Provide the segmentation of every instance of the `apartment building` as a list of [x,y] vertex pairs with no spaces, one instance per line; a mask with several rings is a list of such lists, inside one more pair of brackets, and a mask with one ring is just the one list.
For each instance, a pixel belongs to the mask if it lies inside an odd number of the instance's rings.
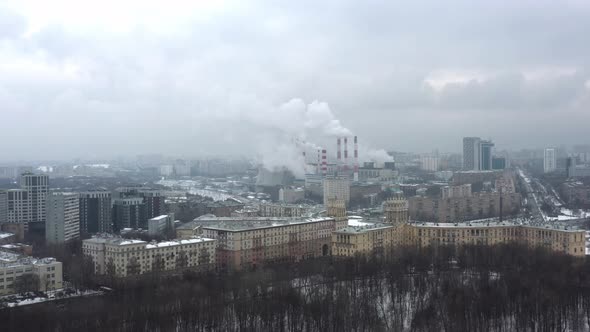
[[384,224],[351,227],[335,232],[332,237],[332,251],[335,256],[353,256],[359,253],[367,253],[383,251],[385,247],[395,247],[401,245],[414,245],[422,247],[434,245],[463,245],[468,244],[491,245],[503,243],[520,243],[533,247],[542,246],[554,251],[574,256],[585,256],[585,231],[554,225],[535,226],[531,225],[524,225],[512,222],[501,222],[497,221],[488,222],[466,223],[411,223],[396,227],[392,225]]
[[79,193],[80,229],[80,233],[85,235],[99,233],[109,233],[113,231],[112,214],[111,192],[106,190],[96,190]]
[[[5,251],[0,251],[0,295],[16,294],[20,290],[34,290],[43,291],[54,290],[63,288],[63,284],[62,263],[52,258],[45,258],[39,259],[30,257],[26,257],[19,254]],[[34,276],[28,280],[35,283],[27,286],[26,289],[20,289],[19,282],[28,275]]]
[[76,193],[52,192],[47,197],[46,208],[47,206],[45,229],[46,242],[49,244],[59,244],[71,241],[80,237],[79,195]]
[[521,203],[521,195],[517,193],[479,192],[469,196],[445,198],[437,198],[418,196],[409,198],[409,211],[410,217],[414,220],[420,220],[440,222],[444,222],[465,221],[499,216],[501,211],[503,216],[512,215],[518,213]]
[[305,215],[309,210],[309,209],[304,206],[300,205],[284,204],[260,204],[259,207],[259,215],[263,217],[301,217]]
[[132,240],[115,237],[96,236],[83,241],[83,254],[92,258],[95,268],[95,273],[101,275],[109,275],[117,277],[124,277],[159,271],[167,271],[185,269],[207,270],[213,268],[215,263],[215,249],[217,245],[217,240],[209,238],[198,237],[160,242],[148,242],[140,240]]

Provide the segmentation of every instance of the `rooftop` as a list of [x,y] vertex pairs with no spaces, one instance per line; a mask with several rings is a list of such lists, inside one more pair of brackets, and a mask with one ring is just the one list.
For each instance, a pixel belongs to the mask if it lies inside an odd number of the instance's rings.
[[101,243],[113,245],[117,246],[138,245],[144,245],[146,249],[150,249],[166,247],[189,244],[214,241],[216,240],[212,239],[199,237],[195,237],[190,239],[174,240],[159,242],[153,242],[149,243],[145,241],[141,240],[124,239],[119,237],[93,237],[93,238],[85,240],[82,242],[99,244]]
[[260,229],[293,225],[319,222],[333,220],[333,218],[324,217],[318,218],[277,218],[255,217],[242,218],[240,217],[212,217],[202,218],[203,216],[178,227],[178,229],[193,229],[197,226],[202,226],[207,229],[213,229],[231,231],[243,231],[255,229]]

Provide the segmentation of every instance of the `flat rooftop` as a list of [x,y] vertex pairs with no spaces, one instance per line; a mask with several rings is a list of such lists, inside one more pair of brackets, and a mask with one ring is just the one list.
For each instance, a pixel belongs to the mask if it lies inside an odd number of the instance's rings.
[[205,229],[211,229],[229,231],[244,231],[256,229],[263,229],[268,228],[279,227],[329,221],[334,219],[329,217],[311,218],[269,218],[259,217],[243,218],[221,217],[219,218],[214,218],[202,219],[198,218],[193,221],[180,226],[176,229],[193,229],[197,226],[201,226]]

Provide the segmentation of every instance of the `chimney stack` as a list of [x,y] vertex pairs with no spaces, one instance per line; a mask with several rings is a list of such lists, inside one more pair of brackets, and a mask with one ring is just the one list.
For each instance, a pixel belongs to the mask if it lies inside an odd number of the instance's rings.
[[358,153],[358,145],[357,136],[354,136],[354,181],[358,181],[359,173],[358,175],[359,170]]
[[319,148],[317,151],[317,161],[316,170],[316,174],[321,174],[320,172],[321,168],[320,163],[321,163],[320,150]]
[[337,164],[338,170],[340,170],[342,162],[342,158],[341,143],[341,139],[339,136],[337,139]]
[[348,140],[347,137],[344,137],[344,170],[345,172],[348,171],[348,164],[349,166],[348,159],[348,149],[347,144]]
[[322,173],[323,177],[326,177],[327,173],[327,153],[326,149],[322,149]]

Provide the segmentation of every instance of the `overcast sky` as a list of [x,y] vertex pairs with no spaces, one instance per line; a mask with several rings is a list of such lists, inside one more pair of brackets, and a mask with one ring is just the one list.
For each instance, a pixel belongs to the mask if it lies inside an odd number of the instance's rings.
[[[257,140],[274,139],[283,131],[323,142],[330,130],[307,131],[314,123],[307,117],[321,112],[325,120],[359,136],[360,141],[372,147],[408,151],[460,151],[462,136],[492,138],[500,149],[590,142],[590,4],[586,1],[414,1],[405,3],[390,1],[268,1],[264,2],[228,1],[17,1],[0,1],[0,160],[82,157],[86,158],[155,152],[188,156],[216,153],[257,152]],[[295,106],[294,116],[283,116]]]

